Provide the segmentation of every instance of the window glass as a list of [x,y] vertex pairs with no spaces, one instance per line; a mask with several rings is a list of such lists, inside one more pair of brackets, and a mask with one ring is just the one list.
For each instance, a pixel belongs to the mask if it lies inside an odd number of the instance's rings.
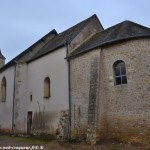
[[121,77],[116,77],[116,85],[120,85],[121,83]]
[[127,83],[127,79],[126,76],[122,76],[122,84],[126,84]]
[[48,77],[47,76],[44,80],[44,98],[49,98],[50,96],[50,78]]
[[6,79],[7,78],[3,77],[1,83],[1,100],[2,102],[6,101]]
[[115,62],[113,66],[114,70],[114,73],[115,85],[127,84],[127,79],[126,72],[125,63],[123,61],[119,60]]
[[126,71],[125,67],[121,67],[121,75],[126,75]]
[[120,68],[121,67],[117,67],[116,66],[115,71],[116,76],[120,76],[121,75]]

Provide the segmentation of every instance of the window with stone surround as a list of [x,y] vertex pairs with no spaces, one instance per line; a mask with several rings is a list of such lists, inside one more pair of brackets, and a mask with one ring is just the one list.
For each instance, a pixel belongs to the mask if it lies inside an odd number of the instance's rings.
[[127,80],[126,71],[125,62],[121,60],[117,60],[114,64],[113,67],[114,71],[114,75],[115,85],[118,85],[127,84]]
[[48,77],[47,76],[44,80],[44,98],[49,98],[51,96],[50,89],[50,78]]
[[1,83],[1,101],[4,102],[6,101],[6,79],[7,78],[3,77]]

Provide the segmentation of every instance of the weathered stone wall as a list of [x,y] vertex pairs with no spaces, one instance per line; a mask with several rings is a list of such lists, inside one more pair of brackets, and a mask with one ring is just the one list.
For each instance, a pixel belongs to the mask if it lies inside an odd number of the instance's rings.
[[[71,60],[71,98],[72,106],[71,104],[72,113],[72,137],[86,136],[88,141],[94,143],[102,139],[114,139],[125,142],[132,143],[149,143],[150,141],[150,74],[150,39],[137,39],[135,40],[130,40],[106,46],[100,49],[96,49],[72,59]],[[126,67],[127,77],[128,83],[124,85],[114,85],[114,79],[113,64],[118,60],[124,60]]]
[[[103,75],[103,79],[100,83],[100,103],[99,107],[101,108],[101,102],[106,101],[107,103],[104,108],[105,108],[104,114],[107,116],[105,122],[106,129],[107,133],[107,138],[112,138],[124,141],[139,143],[146,142],[150,142],[150,48],[150,39],[138,39],[134,40],[126,41],[112,45],[103,48],[102,53]],[[126,85],[114,85],[113,68],[113,63],[118,60],[123,60],[126,65],[127,76],[128,82]],[[99,125],[100,127],[103,122],[100,117]],[[99,114],[102,114],[100,108],[99,110]],[[105,89],[106,96],[103,95]]]
[[95,50],[93,51],[88,53],[72,59],[70,63],[71,67],[71,112],[72,118],[71,116],[72,124],[72,137],[79,137],[86,136],[87,130],[88,129],[90,130],[89,133],[90,135],[91,131],[91,127],[93,129],[95,126],[95,120],[97,117],[97,110],[96,105],[98,97],[98,89],[99,71],[98,67],[99,63],[99,50]]

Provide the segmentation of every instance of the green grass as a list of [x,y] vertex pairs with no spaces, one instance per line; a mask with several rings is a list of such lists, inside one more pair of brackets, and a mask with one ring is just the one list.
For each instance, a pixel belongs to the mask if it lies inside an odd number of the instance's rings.
[[59,144],[54,140],[53,140],[50,138],[43,136],[44,137],[39,136],[29,137],[21,137],[9,136],[5,135],[7,136],[0,136],[0,141],[1,139],[4,140],[14,140],[15,142],[22,143],[30,144],[35,145],[40,145],[45,146],[51,148],[57,147]]
[[125,150],[125,147],[127,146],[118,144],[112,144],[114,145],[110,145],[109,148],[111,150]]
[[2,135],[4,136],[0,135],[0,140],[5,139],[3,140],[7,139],[11,139],[11,137],[6,135]]

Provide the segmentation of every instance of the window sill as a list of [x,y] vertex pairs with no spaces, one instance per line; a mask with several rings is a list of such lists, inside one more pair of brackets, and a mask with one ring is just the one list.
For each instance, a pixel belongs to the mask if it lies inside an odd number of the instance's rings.
[[125,86],[129,85],[127,83],[125,84],[113,85],[116,87]]

